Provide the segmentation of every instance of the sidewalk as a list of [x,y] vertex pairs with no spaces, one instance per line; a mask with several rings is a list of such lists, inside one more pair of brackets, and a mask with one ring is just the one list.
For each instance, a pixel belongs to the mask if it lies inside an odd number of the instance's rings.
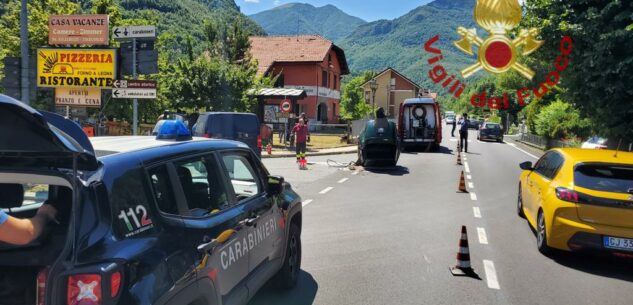
[[[306,153],[306,157],[314,156],[335,155],[340,154],[357,153],[357,145],[352,145],[354,146],[349,146],[333,148],[321,149],[309,149]],[[274,158],[295,157],[296,155],[294,148],[292,150],[288,149],[284,150],[277,149],[273,149],[272,155],[268,155],[264,149],[262,152],[262,158]]]

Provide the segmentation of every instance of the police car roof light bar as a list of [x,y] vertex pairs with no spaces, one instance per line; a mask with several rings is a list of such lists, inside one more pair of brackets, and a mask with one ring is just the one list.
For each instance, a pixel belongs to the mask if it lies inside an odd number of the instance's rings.
[[183,141],[192,140],[192,136],[190,132],[183,122],[176,120],[166,120],[160,128],[156,137],[157,140],[170,140]]

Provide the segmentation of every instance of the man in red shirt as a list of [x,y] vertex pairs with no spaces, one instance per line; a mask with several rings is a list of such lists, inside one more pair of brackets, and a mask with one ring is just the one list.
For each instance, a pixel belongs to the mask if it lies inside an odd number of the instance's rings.
[[297,162],[299,163],[300,169],[306,169],[306,164],[305,155],[307,146],[306,141],[307,143],[309,137],[309,133],[308,128],[303,118],[300,118],[298,122],[294,127],[292,131],[296,142],[296,154]]

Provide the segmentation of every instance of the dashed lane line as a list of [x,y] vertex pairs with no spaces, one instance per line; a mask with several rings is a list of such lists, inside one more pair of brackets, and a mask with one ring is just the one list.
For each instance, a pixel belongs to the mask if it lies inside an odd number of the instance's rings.
[[468,187],[469,189],[473,189],[474,187],[474,183],[472,182],[468,182]]
[[478,207],[473,207],[473,213],[475,218],[482,218],[480,208]]
[[338,181],[339,185],[340,184],[345,182],[350,179],[348,178],[344,178]]
[[466,173],[470,173],[470,169],[468,163],[466,162],[464,162],[464,166],[465,170]]
[[470,192],[470,197],[472,201],[477,201],[477,198],[476,193],[472,192]]
[[493,262],[489,260],[483,260],[486,276],[487,284],[490,289],[500,289],[499,282],[498,282],[496,270]]
[[332,190],[333,189],[335,188],[332,187],[328,187],[326,188],[320,192],[318,193],[321,194],[325,194]]
[[465,177],[469,180],[472,180],[472,175],[468,175]]
[[302,202],[302,207],[305,207],[312,202],[314,201],[311,199],[309,199]]
[[513,143],[509,143],[507,144],[514,148],[522,152],[535,159],[539,159],[540,158],[536,156],[518,147],[517,146],[517,145]]
[[477,227],[478,237],[480,245],[481,244],[487,245],[488,243],[488,241],[485,229],[480,227]]

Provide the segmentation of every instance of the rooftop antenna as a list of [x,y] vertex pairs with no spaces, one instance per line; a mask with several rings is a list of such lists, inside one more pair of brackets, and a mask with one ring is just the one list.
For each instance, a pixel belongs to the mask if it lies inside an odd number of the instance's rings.
[[614,158],[617,158],[618,153],[622,142],[622,138],[620,138],[615,154],[614,153]]

